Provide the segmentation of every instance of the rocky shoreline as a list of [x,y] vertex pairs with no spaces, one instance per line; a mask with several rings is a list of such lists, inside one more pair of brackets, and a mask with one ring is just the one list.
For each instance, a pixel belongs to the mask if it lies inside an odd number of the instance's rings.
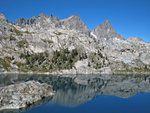
[[17,84],[7,86],[3,87],[0,87],[0,112],[1,110],[12,109],[18,109],[27,107],[45,98],[49,97],[53,97],[55,94],[55,90],[54,92],[52,86],[49,85],[45,83],[42,83],[42,84],[38,82],[32,81],[27,81],[29,82],[25,82]]
[[150,72],[106,72],[108,73],[97,72],[93,73],[95,72],[87,73],[83,72],[81,73],[75,72],[71,72],[71,70],[61,70],[63,71],[51,72],[53,73],[47,72],[42,72],[44,73],[36,72],[0,72],[0,74],[30,74],[28,75],[32,74],[45,75],[57,75],[55,76],[59,75],[63,75],[61,76],[66,75],[87,75],[91,74],[96,75],[110,75],[125,74],[135,74],[133,75],[138,74],[146,74],[144,75],[149,74],[150,74]]

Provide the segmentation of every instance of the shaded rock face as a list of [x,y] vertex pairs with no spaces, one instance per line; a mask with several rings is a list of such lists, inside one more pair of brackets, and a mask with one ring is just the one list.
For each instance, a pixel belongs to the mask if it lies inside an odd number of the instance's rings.
[[78,15],[72,15],[74,16],[70,16],[69,18],[62,20],[61,19],[61,24],[68,29],[73,30],[80,31],[78,32],[84,33],[89,35],[89,31],[87,27],[84,23],[80,18]]
[[144,53],[140,56],[142,57],[140,58],[143,63],[148,65],[149,63],[150,65],[150,53]]
[[61,27],[58,19],[54,19],[53,16],[49,16],[42,14],[41,14],[37,17],[35,17],[35,16],[30,19],[26,19],[22,18],[19,19],[13,24],[22,28],[27,28],[28,30],[37,31],[38,31],[38,32],[42,30],[42,31],[45,30],[52,28]]
[[0,37],[7,36],[8,36],[13,32],[11,24],[11,22],[7,20],[3,14],[0,14]]
[[27,19],[22,18],[18,19],[15,23],[15,25],[22,26],[22,27],[26,25],[30,25],[35,24],[36,19],[35,18],[35,17],[32,18],[27,20]]
[[[41,13],[38,17],[34,17],[30,19],[26,19],[22,18],[17,20],[15,23],[15,25],[22,27],[22,28],[25,27],[29,26],[32,27],[32,28],[37,30],[38,27],[41,27],[43,29],[58,28],[62,28],[68,30],[75,30],[81,33],[88,34],[89,34],[89,31],[87,27],[84,23],[80,18],[78,15],[74,15],[67,18],[68,19],[61,20],[59,21],[58,17],[54,18],[52,17],[54,16],[49,16],[42,14]],[[37,28],[34,27],[36,26]]]
[[52,88],[52,86],[45,84],[46,83],[41,84],[38,82],[32,81],[28,81],[28,82],[16,84],[15,85],[11,85],[3,87],[0,88],[0,96],[1,94],[0,101],[0,110],[9,109],[17,109],[27,107],[37,102],[38,101],[42,100],[44,98],[51,96],[53,96],[55,93]]
[[92,32],[100,39],[106,39],[107,40],[115,38],[122,39],[124,39],[124,37],[117,33],[113,27],[112,26],[109,20],[106,20],[105,22],[97,26]]

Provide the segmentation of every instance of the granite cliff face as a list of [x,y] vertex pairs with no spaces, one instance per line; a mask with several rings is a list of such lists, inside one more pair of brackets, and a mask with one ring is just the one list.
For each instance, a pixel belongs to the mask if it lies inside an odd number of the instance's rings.
[[48,16],[41,13],[38,17],[34,17],[30,19],[26,19],[22,18],[13,23],[7,20],[3,14],[0,14],[0,72],[20,72],[51,73],[67,73],[74,74],[78,73],[87,74],[93,73],[95,74],[102,73],[100,74],[113,73],[124,73],[128,72],[133,73],[146,73],[150,72],[150,44],[144,41],[140,38],[132,37],[128,39],[124,39],[121,35],[117,33],[108,20],[101,24],[97,26],[94,30],[90,31],[78,15],[73,15],[60,21],[58,17]]

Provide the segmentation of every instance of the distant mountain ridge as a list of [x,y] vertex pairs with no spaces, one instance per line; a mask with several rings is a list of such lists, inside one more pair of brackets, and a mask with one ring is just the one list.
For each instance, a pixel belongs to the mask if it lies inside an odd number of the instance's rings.
[[80,73],[84,74],[95,73],[95,74],[99,73],[103,74],[110,73],[108,74],[117,73],[150,73],[150,44],[144,41],[140,38],[133,37],[126,39],[118,33],[112,26],[109,20],[107,20],[103,23],[99,25],[94,29],[90,31],[85,24],[78,15],[73,15],[65,19],[61,20],[57,17],[53,17],[52,15],[48,16],[44,14],[41,14],[37,17],[33,17],[30,19],[19,18],[16,22],[13,23],[7,20],[3,14],[0,14],[0,70],[2,72],[11,72],[44,73],[68,73],[75,74]]

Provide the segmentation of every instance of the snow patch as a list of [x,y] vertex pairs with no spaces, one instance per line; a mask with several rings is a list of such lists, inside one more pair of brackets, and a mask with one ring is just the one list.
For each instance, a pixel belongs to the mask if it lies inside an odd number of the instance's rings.
[[93,36],[96,40],[97,38],[97,36],[92,32],[90,33],[92,37]]
[[119,41],[121,40],[117,37],[114,38],[114,39]]

